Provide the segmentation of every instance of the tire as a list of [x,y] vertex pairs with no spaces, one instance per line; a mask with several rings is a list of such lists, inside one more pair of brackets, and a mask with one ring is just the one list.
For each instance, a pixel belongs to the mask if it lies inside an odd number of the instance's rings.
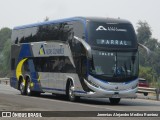
[[144,94],[144,96],[148,96],[148,93],[146,92],[142,94]]
[[122,98],[109,98],[110,102],[112,105],[116,105],[119,104],[119,103],[121,99]]
[[80,98],[79,96],[75,96],[74,91],[74,86],[72,82],[70,81],[67,89],[67,93],[68,99],[72,102],[78,101]]
[[28,96],[32,96],[33,95],[33,91],[31,91],[30,80],[28,80],[26,86],[26,93]]
[[21,94],[22,95],[26,95],[26,87],[24,82],[22,81],[24,80],[22,80],[19,87]]

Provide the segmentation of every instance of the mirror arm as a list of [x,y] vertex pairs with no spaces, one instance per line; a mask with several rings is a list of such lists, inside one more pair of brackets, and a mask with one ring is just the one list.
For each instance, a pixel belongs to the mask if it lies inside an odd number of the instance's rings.
[[87,52],[87,56],[90,60],[92,57],[91,48],[89,44],[84,40],[76,36],[73,37],[77,40],[81,43],[82,43],[82,44],[86,50]]
[[140,47],[146,51],[148,56],[150,56],[151,52],[151,50],[147,47],[146,46],[139,43],[138,44],[139,48]]

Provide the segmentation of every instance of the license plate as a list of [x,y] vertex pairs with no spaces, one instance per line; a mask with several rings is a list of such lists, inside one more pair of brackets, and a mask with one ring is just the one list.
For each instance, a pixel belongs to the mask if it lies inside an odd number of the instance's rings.
[[113,95],[112,94],[112,98],[119,98],[119,95],[117,94]]

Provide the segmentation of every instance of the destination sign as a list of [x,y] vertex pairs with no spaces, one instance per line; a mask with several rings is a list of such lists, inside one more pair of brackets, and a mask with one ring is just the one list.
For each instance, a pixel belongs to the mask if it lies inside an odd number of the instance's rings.
[[136,48],[137,46],[136,42],[137,42],[136,36],[132,25],[127,23],[113,23],[115,22],[108,23],[107,21],[105,22],[90,22],[88,27],[88,39],[91,45],[97,47],[106,47],[106,49],[110,49],[108,48],[115,49],[125,49],[126,51],[127,47],[129,49]]
[[110,45],[123,46],[131,46],[131,41],[121,40],[112,40],[102,39],[98,39],[96,40],[97,44],[102,45]]

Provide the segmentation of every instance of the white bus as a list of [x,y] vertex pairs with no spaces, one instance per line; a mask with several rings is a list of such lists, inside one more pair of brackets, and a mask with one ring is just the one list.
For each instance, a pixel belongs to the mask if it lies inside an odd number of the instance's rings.
[[118,104],[121,98],[135,98],[138,87],[138,73],[139,65],[138,61],[139,59],[137,38],[133,26],[129,21],[120,19],[104,18],[74,17],[74,18],[52,21],[48,21],[40,23],[16,27],[13,30],[12,35],[11,58],[11,74],[10,85],[15,88],[21,91],[21,95],[33,95],[47,92],[55,94],[63,94],[67,96],[70,101],[75,101],[81,97],[100,98],[108,98],[112,104]]

